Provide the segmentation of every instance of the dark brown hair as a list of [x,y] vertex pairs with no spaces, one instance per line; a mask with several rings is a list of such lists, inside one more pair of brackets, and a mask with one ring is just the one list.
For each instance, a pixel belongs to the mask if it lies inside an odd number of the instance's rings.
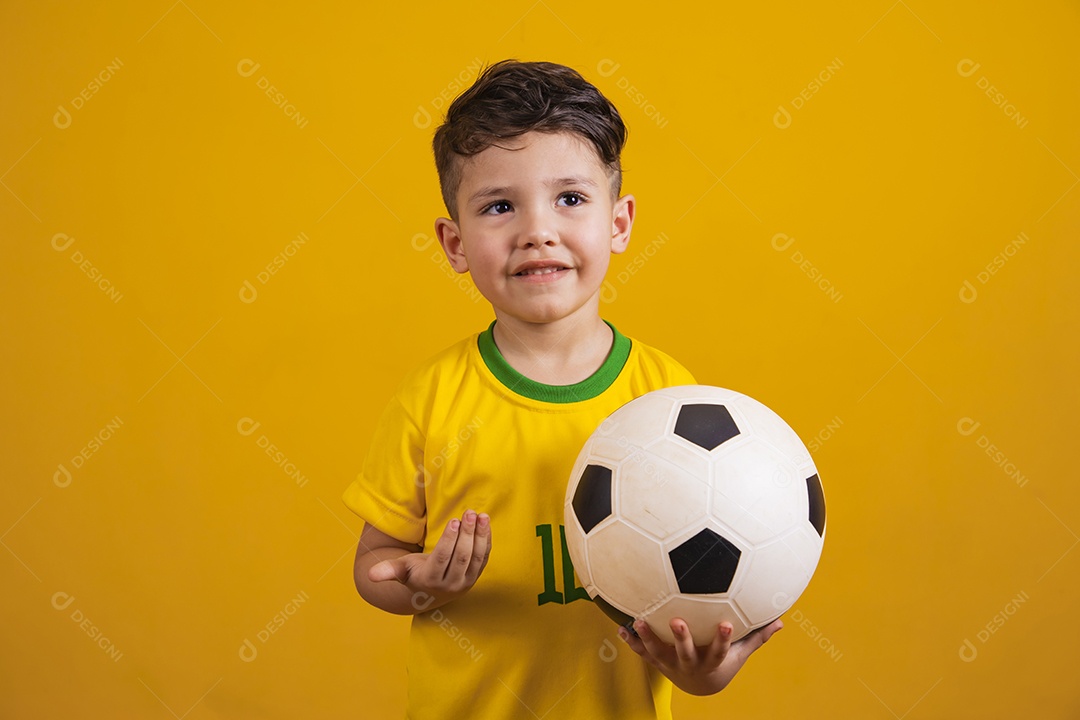
[[486,68],[471,87],[455,99],[448,109],[444,123],[434,132],[433,147],[443,200],[452,219],[457,219],[456,195],[461,181],[461,171],[464,160],[479,153],[503,139],[515,137],[529,132],[571,132],[588,141],[595,149],[599,158],[609,169],[613,197],[617,197],[621,189],[621,172],[620,155],[627,138],[627,130],[615,106],[575,70],[563,65],[546,62],[523,62],[507,59]]

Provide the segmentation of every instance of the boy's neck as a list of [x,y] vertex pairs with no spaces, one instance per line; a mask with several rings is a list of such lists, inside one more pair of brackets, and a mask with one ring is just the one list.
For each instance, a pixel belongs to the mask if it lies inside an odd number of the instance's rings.
[[531,380],[550,385],[570,385],[585,380],[598,370],[610,353],[614,338],[611,328],[594,312],[580,317],[570,316],[551,323],[527,323],[512,317],[501,317],[496,312],[497,320],[493,329],[493,338],[500,353],[512,368]]

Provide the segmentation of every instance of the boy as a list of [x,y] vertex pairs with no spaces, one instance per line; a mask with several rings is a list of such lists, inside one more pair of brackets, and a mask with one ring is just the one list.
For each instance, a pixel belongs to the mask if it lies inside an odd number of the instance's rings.
[[626,250],[635,213],[634,196],[621,196],[620,155],[627,131],[615,107],[575,71],[564,65],[505,61],[489,67],[451,106],[432,143],[448,218],[438,218],[434,229],[452,268],[469,274],[496,314],[488,328],[441,352],[408,375],[384,411],[359,477],[344,493],[345,504],[366,520],[353,569],[358,592],[371,604],[393,613],[413,615],[408,657],[410,718],[670,718],[671,685],[699,695],[721,691],[753,651],[782,626],[779,620],[732,645],[730,623],[722,623],[711,646],[695,648],[682,620],[671,621],[678,645],[665,645],[641,622],[617,632],[633,652],[610,641],[617,628],[593,606],[573,574],[561,525],[566,482],[579,450],[597,425],[622,404],[653,389],[696,382],[689,372],[665,354],[625,336],[599,316],[599,292],[612,254]]

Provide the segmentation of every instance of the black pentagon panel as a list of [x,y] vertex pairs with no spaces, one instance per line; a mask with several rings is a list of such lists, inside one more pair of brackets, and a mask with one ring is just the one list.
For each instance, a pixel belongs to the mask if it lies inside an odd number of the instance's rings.
[[680,408],[674,431],[679,436],[707,450],[711,451],[728,440],[740,434],[739,430],[726,407],[718,404],[687,404]]
[[593,600],[597,607],[599,607],[609,618],[635,635],[637,634],[633,627],[634,619],[633,617],[619,610],[603,599],[601,596],[597,595]]
[[577,518],[586,534],[590,532],[596,525],[611,515],[612,506],[611,489],[612,470],[603,466],[589,464],[584,470],[576,488],[572,503]]
[[825,504],[822,487],[818,475],[814,474],[806,479],[809,503],[809,521],[813,526],[819,535],[823,537],[826,519]]
[[741,551],[726,539],[710,529],[706,528],[669,552],[670,560],[681,592],[691,594],[706,594],[726,592],[730,586],[739,563]]

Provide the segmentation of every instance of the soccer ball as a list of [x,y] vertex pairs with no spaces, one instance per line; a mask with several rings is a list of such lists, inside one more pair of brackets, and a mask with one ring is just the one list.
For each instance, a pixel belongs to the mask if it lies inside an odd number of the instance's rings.
[[820,558],[825,531],[825,507],[822,487],[810,454],[795,432],[775,412],[748,396],[726,389],[700,385],[671,387],[647,393],[622,406],[602,422],[583,447],[574,466],[565,496],[565,523],[568,548],[573,565],[588,595],[610,618],[632,630],[634,619],[644,619],[653,632],[670,644],[675,641],[668,622],[676,616],[686,621],[696,646],[712,642],[719,622],[726,620],[734,625],[733,641],[779,617],[792,606],[808,584]]

